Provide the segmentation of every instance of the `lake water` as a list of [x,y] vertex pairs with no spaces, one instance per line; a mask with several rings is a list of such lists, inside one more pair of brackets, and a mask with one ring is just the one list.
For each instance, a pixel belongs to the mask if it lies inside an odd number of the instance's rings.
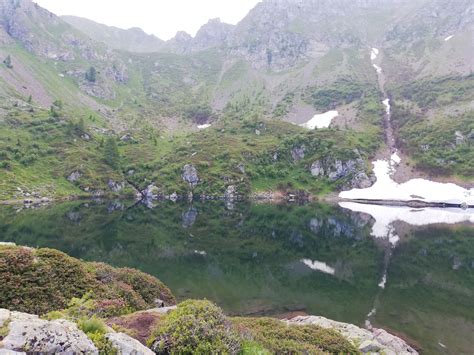
[[414,227],[390,218],[389,238],[374,237],[374,218],[367,214],[326,204],[294,205],[270,205],[246,203],[227,205],[223,202],[188,204],[160,203],[152,209],[129,202],[75,202],[17,211],[18,207],[0,207],[0,240],[35,247],[51,247],[85,260],[106,262],[115,266],[133,267],[154,275],[167,284],[178,298],[207,298],[217,303],[230,314],[247,315],[276,315],[298,311],[364,326],[371,311],[370,323],[405,336],[417,342],[426,353],[472,354],[474,327],[474,225],[468,221],[456,225],[438,224]]

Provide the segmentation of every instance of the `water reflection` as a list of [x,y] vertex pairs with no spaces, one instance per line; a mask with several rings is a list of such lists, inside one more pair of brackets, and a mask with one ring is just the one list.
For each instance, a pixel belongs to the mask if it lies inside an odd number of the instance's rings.
[[[427,227],[412,229],[391,220],[399,240],[395,244],[374,234],[380,216],[330,205],[282,206],[235,203],[232,209],[226,208],[225,202],[210,202],[191,205],[167,202],[157,204],[154,209],[121,201],[98,201],[85,203],[76,202],[19,212],[10,207],[0,207],[0,241],[10,241],[22,245],[56,248],[81,259],[103,261],[113,265],[134,267],[157,276],[170,287],[179,298],[206,298],[216,301],[231,314],[276,314],[299,310],[364,326],[367,316],[371,312],[370,323],[407,334],[431,352],[440,351],[438,341],[451,350],[466,351],[468,338],[474,329],[474,242],[472,225]],[[385,275],[387,280],[384,290],[378,286]],[[444,321],[451,325],[443,330]]]

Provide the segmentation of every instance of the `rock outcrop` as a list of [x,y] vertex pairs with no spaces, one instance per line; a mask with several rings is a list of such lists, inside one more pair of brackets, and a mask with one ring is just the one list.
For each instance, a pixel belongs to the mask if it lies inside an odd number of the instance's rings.
[[369,177],[365,170],[365,163],[361,158],[344,160],[331,158],[325,158],[316,161],[311,165],[310,170],[313,177],[323,177],[328,179],[329,181],[334,182],[350,178],[346,187],[353,188],[368,188],[376,181],[374,176]]
[[323,328],[334,329],[338,331],[356,345],[362,353],[375,354],[395,355],[414,354],[418,354],[418,352],[410,346],[403,340],[389,333],[382,329],[378,329],[374,328],[370,331],[366,329],[360,328],[352,324],[344,323],[331,320],[323,317],[313,316],[299,316],[287,321],[289,324],[310,325],[316,325]]
[[118,354],[123,355],[153,355],[154,353],[153,351],[141,344],[138,340],[134,339],[127,335],[123,333],[108,333],[105,337],[109,340],[115,349],[117,349]]
[[305,155],[306,147],[304,145],[295,147],[291,150],[291,154],[293,161],[297,162],[303,159],[304,159]]
[[[99,350],[83,331],[78,328],[76,324],[70,321],[62,319],[54,320],[50,321],[41,319],[36,315],[0,309],[0,328],[3,338],[0,335],[0,354],[21,354],[30,353],[53,354],[99,354]],[[105,336],[117,353],[123,355],[150,355],[154,353],[137,340],[123,333],[116,333],[109,327],[109,332]]]
[[7,327],[7,334],[0,343],[0,351],[11,351],[14,353],[54,353],[58,354],[75,353],[99,354],[98,350],[93,343],[74,323],[64,320],[59,320],[49,321],[41,319],[37,316],[18,312],[11,312],[4,309],[0,309],[0,328]]
[[199,180],[198,174],[196,168],[191,164],[186,164],[183,168],[182,175],[182,179],[190,185],[190,187],[194,187],[198,184]]

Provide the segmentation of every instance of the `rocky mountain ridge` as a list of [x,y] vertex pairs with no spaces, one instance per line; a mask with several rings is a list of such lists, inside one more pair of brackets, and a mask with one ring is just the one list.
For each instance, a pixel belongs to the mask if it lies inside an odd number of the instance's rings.
[[[285,1],[262,1],[236,26],[225,24],[216,19],[203,26],[194,38],[184,32],[163,43],[136,30],[117,33],[143,39],[134,50],[147,53],[126,51],[132,39],[124,41],[119,51],[114,29],[94,24],[86,20],[89,30],[82,31],[28,0],[0,0],[0,59],[1,133],[28,142],[14,149],[8,141],[0,145],[2,170],[9,197],[15,196],[17,188],[30,191],[46,191],[46,186],[28,186],[16,179],[34,166],[39,170],[45,156],[53,157],[55,174],[47,179],[74,185],[77,193],[109,190],[108,181],[123,182],[130,179],[142,191],[152,183],[160,186],[164,195],[187,195],[190,189],[200,195],[223,195],[231,185],[238,195],[246,195],[258,185],[280,190],[307,189],[316,194],[323,190],[368,185],[373,181],[369,163],[384,146],[384,99],[392,100],[394,138],[404,154],[415,159],[415,167],[429,173],[470,181],[472,147],[470,138],[457,145],[458,137],[471,137],[473,78],[472,4],[464,0]],[[118,139],[120,157],[114,167],[103,169],[102,143],[112,136]],[[329,127],[310,130],[305,124],[322,112],[337,112]],[[180,176],[183,166],[194,165],[201,176],[195,187],[184,185]],[[290,151],[303,146],[309,149],[301,159],[293,160]],[[223,154],[218,143],[222,139],[231,142]],[[79,171],[82,178],[72,182],[66,178]],[[46,128],[54,132],[55,141],[42,133]],[[412,177],[419,173],[408,165],[405,170]],[[70,160],[56,159],[70,150]],[[371,59],[372,47],[379,53],[375,61]],[[296,177],[288,167],[295,167]]]

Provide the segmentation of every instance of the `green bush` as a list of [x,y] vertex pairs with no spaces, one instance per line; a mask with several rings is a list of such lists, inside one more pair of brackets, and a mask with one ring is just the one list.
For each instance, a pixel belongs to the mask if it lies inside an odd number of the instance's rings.
[[170,290],[156,278],[134,269],[119,269],[100,263],[87,263],[68,256],[61,252],[49,249],[35,249],[6,246],[0,246],[0,274],[2,278],[0,285],[0,308],[39,314],[66,309],[67,314],[77,319],[84,315],[89,317],[95,315],[102,317],[117,315],[154,307],[155,299],[159,299],[170,305],[175,304],[175,300]]
[[298,353],[331,353],[335,354],[340,353],[350,354],[358,353],[357,349],[345,338],[338,332],[334,330],[324,329],[317,326],[309,325],[288,325],[279,320],[270,318],[234,318],[233,321],[235,327],[244,339],[259,344],[273,353],[285,353],[289,354]]
[[226,318],[220,308],[208,301],[204,300],[189,300],[180,304],[177,309],[169,313],[155,330],[149,340],[149,345],[157,354],[189,354],[196,353],[209,354],[214,353],[229,354],[234,354],[239,352],[241,347],[239,338],[232,328],[231,324]]
[[93,317],[89,319],[82,319],[77,322],[78,326],[92,341],[99,351],[100,354],[106,354],[110,355],[117,354],[116,350],[111,343],[111,342],[106,339],[105,335],[108,331],[108,329],[104,322],[100,319]]

